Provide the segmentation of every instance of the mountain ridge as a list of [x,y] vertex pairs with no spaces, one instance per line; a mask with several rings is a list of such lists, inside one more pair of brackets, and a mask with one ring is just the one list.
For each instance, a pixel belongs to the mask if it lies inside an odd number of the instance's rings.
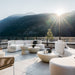
[[[46,36],[47,31],[50,27],[52,31],[54,36],[59,36],[59,30],[58,19],[57,15],[53,13],[49,14],[50,13],[44,13],[46,14],[42,14],[28,15],[23,15],[25,14],[21,15],[19,15],[15,16],[17,15],[12,15],[0,21],[0,36],[9,36],[7,37],[12,36],[22,36],[20,37],[25,36],[36,36],[41,37],[39,36],[43,37],[41,36]],[[61,36],[65,36],[66,37],[70,36],[75,37],[75,29],[74,31],[75,27],[75,12],[69,12],[71,13],[66,13],[62,15],[61,20],[61,28],[60,26],[61,30]]]

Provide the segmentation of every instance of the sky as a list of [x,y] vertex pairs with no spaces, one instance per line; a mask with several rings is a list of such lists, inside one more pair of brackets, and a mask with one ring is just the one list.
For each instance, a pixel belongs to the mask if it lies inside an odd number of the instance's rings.
[[0,0],[0,20],[5,18],[11,15],[18,14],[34,13],[36,14],[45,13],[56,13],[57,10],[62,9],[65,11],[63,12],[68,12],[75,11],[75,0]]

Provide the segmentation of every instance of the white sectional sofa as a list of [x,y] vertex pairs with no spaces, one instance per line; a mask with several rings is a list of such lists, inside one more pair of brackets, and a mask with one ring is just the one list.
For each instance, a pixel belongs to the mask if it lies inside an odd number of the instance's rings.
[[[8,47],[7,51],[9,52],[13,52],[21,50],[21,47],[24,46],[28,47],[33,45],[33,41],[35,40],[11,40],[9,41],[8,42]],[[44,43],[43,45],[41,40],[37,40],[37,42],[36,46],[39,47],[41,48],[39,49],[44,49],[45,48]]]
[[9,52],[13,52],[21,50],[21,46],[25,45],[24,44],[24,41],[22,40],[12,40],[8,41],[8,47],[7,51]]

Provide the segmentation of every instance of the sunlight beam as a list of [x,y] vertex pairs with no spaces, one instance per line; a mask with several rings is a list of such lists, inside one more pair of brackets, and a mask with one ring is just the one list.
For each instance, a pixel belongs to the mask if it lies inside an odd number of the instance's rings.
[[66,12],[62,9],[58,9],[56,12],[57,15],[60,16]]

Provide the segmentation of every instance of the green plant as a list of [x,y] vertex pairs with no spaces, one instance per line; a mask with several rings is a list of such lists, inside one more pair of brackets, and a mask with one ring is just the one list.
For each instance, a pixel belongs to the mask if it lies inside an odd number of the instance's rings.
[[51,41],[53,40],[53,34],[51,30],[52,29],[48,29],[47,36],[45,37]]
[[48,40],[52,41],[53,39],[53,34],[51,30],[52,29],[48,29],[47,36],[46,35],[47,43],[47,47],[48,45]]

